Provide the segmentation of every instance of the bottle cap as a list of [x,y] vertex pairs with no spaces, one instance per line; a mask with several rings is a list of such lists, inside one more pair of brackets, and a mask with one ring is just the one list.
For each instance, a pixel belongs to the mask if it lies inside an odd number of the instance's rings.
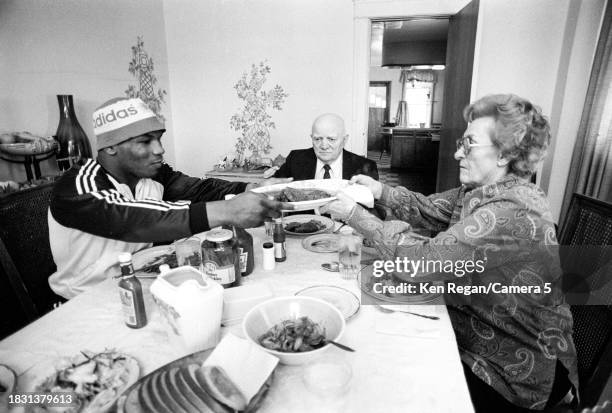
[[221,242],[226,241],[232,238],[234,233],[230,230],[226,229],[215,229],[217,230],[212,230],[206,234],[206,240],[213,242]]
[[275,224],[279,224],[282,223],[282,218],[280,217],[278,218],[274,218],[274,220]]
[[159,272],[162,274],[167,272],[170,271],[170,266],[167,264],[163,264],[159,266]]
[[127,263],[131,262],[132,258],[132,254],[129,252],[122,252],[124,253],[120,253],[118,259],[120,263]]

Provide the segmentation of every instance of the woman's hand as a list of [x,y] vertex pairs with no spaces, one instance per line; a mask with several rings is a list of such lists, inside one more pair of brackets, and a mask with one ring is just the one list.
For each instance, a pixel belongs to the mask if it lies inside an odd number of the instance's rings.
[[320,213],[326,213],[331,214],[333,219],[345,221],[350,217],[351,213],[356,206],[356,202],[351,198],[341,192],[339,192],[335,195],[337,199],[326,204],[320,207]]
[[351,178],[350,183],[357,183],[365,186],[369,188],[373,195],[375,199],[379,199],[382,195],[382,191],[383,185],[381,182],[375,180],[369,176],[365,175],[356,175]]

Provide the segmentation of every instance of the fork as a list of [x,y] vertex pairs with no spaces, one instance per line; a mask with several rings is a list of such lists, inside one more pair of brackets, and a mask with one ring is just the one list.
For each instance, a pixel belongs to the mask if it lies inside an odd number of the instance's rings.
[[433,320],[439,320],[439,317],[435,316],[431,316],[403,310],[401,311],[397,311],[385,308],[380,306],[381,305],[376,304],[376,308],[380,311],[384,313],[393,313],[398,312],[405,313]]

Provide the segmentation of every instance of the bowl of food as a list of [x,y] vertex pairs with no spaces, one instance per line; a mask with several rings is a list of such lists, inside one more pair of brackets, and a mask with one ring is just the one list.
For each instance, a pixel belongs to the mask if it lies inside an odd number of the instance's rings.
[[338,309],[328,302],[316,298],[304,296],[290,296],[271,299],[259,304],[249,311],[243,321],[243,330],[246,338],[269,353],[279,358],[280,362],[287,365],[300,365],[309,363],[324,354],[332,345],[329,341],[338,341],[344,332],[345,326],[344,318]]

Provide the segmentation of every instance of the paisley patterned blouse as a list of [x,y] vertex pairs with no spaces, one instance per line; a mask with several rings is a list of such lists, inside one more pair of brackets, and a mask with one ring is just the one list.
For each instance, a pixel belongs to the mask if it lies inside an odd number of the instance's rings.
[[[498,183],[468,190],[463,187],[428,196],[409,191],[405,188],[384,186],[380,203],[389,208],[400,221],[380,221],[358,206],[349,219],[349,224],[373,242],[384,260],[392,260],[400,256],[415,260],[449,260],[453,261],[485,259],[486,265],[481,273],[471,272],[460,278],[453,273],[420,272],[413,278],[395,274],[406,281],[421,281],[441,280],[469,286],[485,285],[496,282],[505,285],[551,285],[551,293],[500,293],[445,296],[456,337],[462,360],[479,377],[516,406],[537,410],[544,409],[552,388],[557,359],[569,370],[569,377],[577,390],[576,352],[572,338],[572,315],[560,292],[560,270],[554,224],[545,195],[540,188],[511,174]],[[426,241],[410,239],[409,228],[430,230],[438,235]]]

